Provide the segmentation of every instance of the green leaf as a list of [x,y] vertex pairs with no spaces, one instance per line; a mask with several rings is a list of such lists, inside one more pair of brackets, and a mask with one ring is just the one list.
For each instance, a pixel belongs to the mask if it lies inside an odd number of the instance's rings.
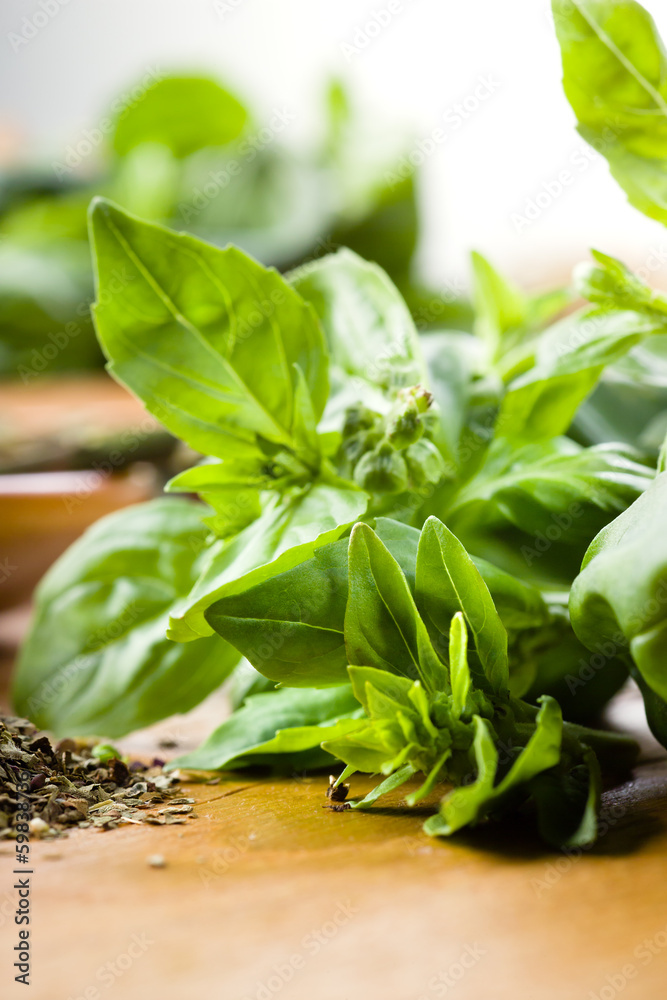
[[476,769],[476,778],[473,784],[456,788],[441,802],[440,811],[425,822],[424,831],[431,836],[448,835],[477,820],[483,812],[486,805],[493,797],[493,790],[498,761],[498,756],[492,734],[486,721],[479,716],[474,717],[475,732],[472,750]]
[[183,158],[207,146],[222,146],[237,138],[243,130],[248,120],[247,112],[237,99],[212,79],[195,76],[172,76],[160,80],[140,92],[139,96],[125,103],[119,110],[113,135],[113,146],[116,153],[123,157],[140,144],[157,143],[167,146],[176,157]]
[[658,474],[644,494],[596,536],[586,553],[581,574],[574,581],[570,597],[570,611],[573,628],[581,641],[590,649],[610,648],[613,653],[628,649],[642,678],[660,698],[667,702],[667,539],[664,528],[667,505],[667,472]]
[[596,385],[605,367],[619,360],[648,336],[665,331],[664,321],[655,314],[648,315],[628,310],[605,309],[574,314],[554,324],[539,341],[535,365],[522,375],[510,382],[497,419],[496,436],[514,440],[533,441],[549,439],[566,433],[578,408]]
[[577,117],[579,134],[607,159],[613,176],[625,191],[631,204],[651,218],[667,223],[667,55],[650,14],[638,3],[627,0],[552,0],[554,18],[562,55],[564,90]]
[[261,490],[269,488],[271,481],[265,470],[266,459],[261,456],[249,457],[237,456],[220,463],[214,459],[207,459],[172,478],[165,486],[165,492],[196,493],[215,510],[215,516],[205,520],[219,538],[236,534],[261,515]]
[[371,791],[361,800],[349,803],[352,809],[366,809],[373,805],[377,799],[402,785],[414,775],[415,769],[412,765],[408,763],[393,773]]
[[230,495],[248,487],[258,490],[269,488],[271,480],[265,469],[267,458],[258,455],[253,457],[243,456],[234,456],[222,462],[209,458],[173,477],[165,486],[166,492],[208,493],[213,494],[220,492],[230,491]]
[[14,677],[13,698],[16,710],[57,735],[101,735],[116,737],[175,713],[188,711],[222,683],[240,657],[236,650],[217,636],[200,640],[187,647],[169,641],[165,635],[170,608],[192,585],[208,533],[200,520],[206,508],[184,500],[162,499],[120,510],[98,521],[51,568],[37,590],[35,615]]
[[169,767],[209,770],[236,769],[259,764],[270,764],[275,770],[296,771],[304,760],[308,769],[332,764],[332,756],[319,748],[323,740],[343,735],[350,729],[357,728],[362,713],[348,684],[324,690],[280,689],[274,692],[249,696],[244,705],[211,734],[201,747],[170,762]]
[[586,507],[596,508],[607,514],[620,512],[644,490],[653,477],[653,471],[637,461],[631,450],[610,444],[584,449],[567,438],[556,438],[548,442],[518,446],[504,439],[494,440],[481,468],[454,499],[446,517],[454,526],[466,507],[476,503],[475,519],[486,520],[490,514],[478,505],[488,505],[497,519],[506,521],[530,533],[558,530],[561,536],[589,530],[588,521],[583,517]]
[[475,338],[467,334],[434,332],[423,338],[422,348],[428,369],[430,389],[438,409],[438,420],[433,432],[433,437],[453,473],[459,462],[459,446],[469,400],[474,370],[478,361],[479,345]]
[[425,822],[424,831],[431,835],[449,835],[464,827],[478,822],[491,811],[501,809],[512,794],[530,795],[530,781],[537,775],[557,765],[560,759],[562,732],[562,717],[558,704],[552,698],[544,697],[536,719],[536,726],[526,746],[521,749],[503,778],[496,783],[499,757],[489,726],[481,717],[475,716],[475,733],[473,752],[477,774],[475,782],[455,789],[443,799],[439,813]]
[[207,613],[207,620],[216,631],[240,650],[261,673],[282,683],[295,686],[344,682],[347,663],[344,647],[343,625],[347,593],[347,538],[317,548],[310,554],[306,551],[302,562],[289,569],[269,575],[265,579],[230,596],[224,596],[212,604]]
[[316,415],[321,415],[328,395],[327,356],[321,329],[313,311],[275,271],[265,269],[235,248],[221,250],[192,237],[142,222],[102,199],[95,199],[91,212],[91,231],[97,276],[97,302],[93,309],[97,333],[109,362],[109,371],[139,397],[170,431],[204,454],[225,458],[237,455],[254,459],[258,454],[257,435],[296,452],[301,417],[295,406],[295,364],[302,370]]
[[500,275],[498,271],[480,253],[472,252],[471,257],[473,272],[473,298],[476,316],[475,323],[475,332],[488,346],[492,358],[497,356],[507,335],[522,327],[527,319],[527,303],[521,292]]
[[[224,596],[233,596],[304,561],[319,547],[338,538],[348,526],[365,512],[368,496],[361,491],[340,489],[319,482],[289,498],[274,497],[266,506],[261,516],[236,536],[212,545],[202,568],[201,574],[187,598],[171,617],[169,636],[179,641],[188,641],[213,632],[212,623],[206,619],[207,610]],[[247,657],[257,666],[252,657]]]
[[658,323],[662,322],[667,332],[667,297],[663,293],[647,284],[639,278],[619,260],[593,249],[591,253],[596,263],[583,262],[576,267],[574,275],[578,292],[581,296],[598,305],[624,309],[630,309],[652,316]]
[[541,626],[549,620],[549,609],[538,588],[521,580],[484,559],[473,556],[472,561],[482,577],[491,594],[494,604],[504,626],[508,630],[518,630]]
[[609,647],[598,651],[592,667],[589,653],[573,632],[567,610],[558,603],[550,607],[553,616],[543,626],[525,630],[515,637],[510,649],[510,692],[530,703],[534,703],[540,695],[547,694],[555,698],[569,722],[587,723],[599,719],[602,709],[627,681],[628,667],[622,655],[614,655],[614,649]]
[[565,773],[557,769],[536,776],[531,783],[531,793],[537,805],[539,831],[545,841],[557,848],[589,847],[597,838],[598,816],[601,793],[601,780],[599,764],[595,755],[591,750],[585,750],[582,762]]
[[435,763],[422,785],[415,791],[406,797],[406,803],[411,807],[415,805],[426,797],[432,792],[441,776],[442,769],[445,764],[451,755],[451,750],[447,749],[441,755]]
[[459,718],[465,709],[472,682],[467,656],[467,630],[463,613],[459,611],[453,616],[450,628],[449,639],[449,665],[452,695],[452,710]]
[[339,736],[325,740],[322,745],[323,749],[339,759],[355,770],[370,773],[380,773],[387,761],[388,753],[387,746],[382,733],[377,726],[371,723],[359,722],[356,728]]
[[[346,538],[316,547],[313,552],[302,550],[299,562],[290,569],[277,568],[259,582],[215,602],[207,613],[207,619],[217,632],[238,648],[263,673],[288,685],[339,683],[346,678],[347,662],[343,630],[348,591],[348,542]],[[377,518],[375,531],[413,582],[419,531],[386,518]]]
[[381,268],[364,260],[351,251],[344,249],[308,264],[290,274],[289,279],[301,296],[313,305],[322,322],[333,364],[348,376],[354,376],[382,388],[408,386],[427,381],[415,325],[401,295]]
[[354,694],[369,716],[371,714],[367,694],[367,687],[370,686],[398,705],[405,707],[410,705],[409,694],[414,682],[407,678],[399,676],[388,671],[366,666],[349,665],[348,671]]
[[[247,583],[235,593],[217,600],[206,613],[207,620],[217,632],[239,649],[263,674],[290,685],[339,683],[345,680],[347,663],[343,631],[348,589],[347,573],[348,538],[319,546],[311,553],[303,549],[297,563],[291,569],[272,568],[258,583]],[[549,610],[538,590],[481,559],[473,559],[488,586],[505,627],[513,629],[535,628],[549,621]],[[375,532],[399,564],[413,591],[419,534],[417,529],[388,518],[376,518]]]
[[444,635],[448,634],[452,619],[457,612],[462,612],[474,640],[477,653],[492,690],[500,692],[508,687],[507,635],[488,588],[481,575],[463,546],[447,527],[435,517],[429,517],[422,531],[417,560],[416,586],[417,604],[426,621],[430,621],[437,631]]
[[667,701],[654,691],[648,684],[636,666],[632,664],[630,668],[630,673],[639,688],[643,698],[647,723],[654,736],[663,746],[667,746]]
[[369,525],[357,524],[352,531],[349,547],[349,588],[344,630],[348,662],[355,665],[375,667],[413,679],[421,678],[430,692],[447,688],[446,671],[434,651],[426,629],[420,617],[405,576],[397,562]]

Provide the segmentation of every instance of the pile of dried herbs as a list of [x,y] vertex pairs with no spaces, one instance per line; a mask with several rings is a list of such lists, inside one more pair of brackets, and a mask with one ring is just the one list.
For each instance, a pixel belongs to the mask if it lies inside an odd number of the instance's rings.
[[93,741],[60,740],[55,746],[27,720],[19,718],[0,718],[0,839],[12,839],[16,836],[19,796],[18,783],[30,775],[30,833],[33,837],[49,839],[67,835],[68,829],[77,827],[109,830],[125,823],[184,824],[188,818],[196,818],[193,808],[194,799],[178,797],[178,778],[163,773],[163,761],[155,759],[150,766],[136,760],[128,764],[118,757],[100,754]]

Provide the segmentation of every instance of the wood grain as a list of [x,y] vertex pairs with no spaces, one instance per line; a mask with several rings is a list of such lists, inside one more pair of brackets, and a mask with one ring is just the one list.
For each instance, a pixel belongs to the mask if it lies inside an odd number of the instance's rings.
[[[620,992],[629,1000],[664,1000],[667,980],[667,909],[664,886],[667,839],[667,762],[643,764],[632,781],[604,795],[607,831],[593,850],[571,855],[542,851],[529,830],[515,823],[498,830],[481,829],[451,841],[433,841],[420,831],[424,811],[404,809],[398,796],[387,807],[363,814],[323,809],[326,776],[283,780],[231,778],[216,786],[192,785],[187,792],[198,799],[198,819],[166,828],[134,826],[108,832],[76,831],[66,840],[34,843],[34,978],[29,992],[17,986],[5,992],[15,929],[7,919],[0,931],[0,974],[4,996],[28,996],[35,1000],[118,997],[127,1000],[197,997],[225,1000],[404,1000],[453,996],[461,1000],[549,1000],[598,997],[609,1000]],[[12,857],[6,844],[1,850],[3,917],[7,910],[5,888],[10,894]],[[146,858],[157,853],[165,856],[165,868],[150,868]],[[353,791],[365,791],[370,782],[362,778]]]

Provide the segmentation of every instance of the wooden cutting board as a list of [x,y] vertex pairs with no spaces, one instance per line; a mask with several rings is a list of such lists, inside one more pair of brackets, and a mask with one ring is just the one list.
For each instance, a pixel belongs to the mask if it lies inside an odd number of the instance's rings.
[[[563,998],[661,1000],[667,996],[667,760],[642,764],[632,781],[604,795],[605,833],[594,849],[569,855],[541,849],[529,831],[513,824],[499,830],[481,829],[449,841],[428,839],[420,830],[424,811],[404,809],[398,796],[384,808],[363,814],[323,809],[326,777],[283,780],[229,778],[214,786],[193,783],[184,793],[196,798],[198,818],[170,827],[126,826],[113,831],[75,830],[66,840],[33,843],[33,970],[30,990],[12,982],[11,957],[17,929],[10,918],[16,902],[12,887],[13,849],[5,843],[0,848],[0,995],[48,1000],[121,998],[125,1000],[177,1000],[202,997],[226,1000],[426,1000],[449,995],[461,1000],[559,1000]],[[147,859],[158,853],[166,866],[151,868]],[[362,792],[371,784],[363,778],[352,791]]]

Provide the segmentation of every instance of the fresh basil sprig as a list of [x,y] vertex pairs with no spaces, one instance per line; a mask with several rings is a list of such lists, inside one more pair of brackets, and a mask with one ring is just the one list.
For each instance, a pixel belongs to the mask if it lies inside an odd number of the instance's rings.
[[[597,807],[600,793],[599,767],[590,743],[602,745],[606,737],[564,725],[557,701],[543,696],[538,709],[511,696],[507,687],[507,637],[486,584],[459,542],[443,524],[431,517],[422,531],[417,559],[416,600],[399,565],[369,526],[359,524],[353,529],[349,549],[350,588],[345,623],[345,638],[352,689],[367,717],[324,741],[323,747],[347,764],[340,781],[358,770],[385,774],[385,780],[352,808],[365,808],[418,773],[424,782],[406,798],[410,806],[424,799],[442,781],[456,787],[442,799],[438,813],[425,823],[426,833],[446,836],[531,798],[537,807],[539,828],[546,840],[559,846],[582,846],[595,840]],[[632,753],[632,742],[611,735],[613,750]],[[426,589],[420,589],[419,580],[427,581]]]
[[[662,525],[664,449],[657,477],[637,435],[607,434],[595,400],[606,370],[630,372],[645,389],[667,330],[667,301],[614,259],[599,253],[575,277],[590,305],[559,317],[569,298],[561,292],[529,299],[478,254],[473,257],[475,317],[472,333],[447,331],[420,337],[404,300],[381,269],[344,250],[282,277],[234,248],[222,249],[135,218],[101,200],[91,213],[97,275],[96,327],[112,372],[202,458],[167,484],[169,492],[197,493],[204,503],[170,499],[119,512],[95,527],[52,569],[37,596],[37,611],[15,680],[16,707],[54,730],[114,736],[196,703],[234,670],[240,692],[236,711],[185,764],[224,769],[259,762],[285,768],[314,768],[334,760],[385,776],[361,807],[418,773],[423,778],[410,803],[448,783],[454,785],[426,826],[429,833],[446,834],[532,801],[543,836],[553,844],[588,844],[594,839],[600,764],[632,757],[627,741],[565,723],[553,692],[568,692],[567,715],[578,719],[599,709],[629,672],[638,679],[656,735],[667,743],[663,619],[660,601],[663,552],[654,540]],[[586,137],[597,141],[610,113],[620,117],[604,153],[635,204],[662,218],[664,59],[651,22],[638,4],[554,3],[567,91]],[[578,696],[583,644],[607,649],[599,679]],[[590,541],[599,530],[568,603],[568,594]],[[63,655],[53,658],[53,635],[60,636]],[[129,604],[139,608],[135,621],[123,618]],[[622,32],[635,29],[630,52]]]

